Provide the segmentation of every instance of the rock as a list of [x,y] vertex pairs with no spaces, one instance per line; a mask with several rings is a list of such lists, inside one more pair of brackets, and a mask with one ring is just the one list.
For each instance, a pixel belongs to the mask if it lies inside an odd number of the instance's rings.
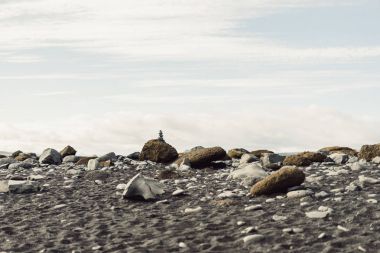
[[18,154],[15,158],[15,160],[19,161],[21,161],[19,162],[24,161],[28,159],[33,157],[32,154],[29,154],[22,153]]
[[181,164],[184,159],[188,159],[192,168],[203,168],[211,165],[212,162],[217,161],[223,160],[225,158],[226,154],[225,150],[220,147],[215,147],[211,148],[204,148],[195,150],[185,154],[179,159],[175,162],[177,165]]
[[338,164],[339,165],[346,164],[349,159],[349,156],[347,154],[339,153],[334,153],[330,155],[327,157],[334,161],[334,163]]
[[262,195],[266,195],[274,193],[285,192],[289,188],[295,186],[300,185],[304,182],[305,178],[305,174],[300,170],[295,167],[285,166],[280,169],[257,183],[252,187],[250,191],[250,195],[255,196]]
[[128,155],[127,154],[127,158],[131,159],[132,160],[138,161],[140,157],[140,152],[136,152],[132,153]]
[[49,148],[44,150],[39,159],[39,163],[41,164],[58,165],[62,162],[60,153],[53,149]]
[[86,179],[90,181],[94,181],[98,180],[103,181],[107,180],[110,176],[110,172],[99,170],[94,170],[87,172],[84,177]]
[[0,180],[0,193],[5,193],[9,192],[8,181],[6,180]]
[[282,221],[287,220],[287,217],[286,216],[274,215],[273,214],[272,219],[275,221]]
[[201,207],[198,207],[194,208],[186,208],[184,211],[185,214],[194,213],[200,212],[202,209]]
[[260,159],[262,163],[264,168],[272,170],[278,170],[282,165],[283,160],[284,162],[285,157],[277,154],[271,153],[263,153]]
[[175,148],[165,142],[161,140],[155,139],[156,140],[151,140],[146,143],[145,144],[140,154],[140,160],[148,160],[159,163],[170,163],[174,161],[178,158],[178,154]]
[[179,189],[175,190],[172,194],[172,196],[177,196],[186,194],[184,193],[186,192],[182,189]]
[[61,152],[60,150],[60,154],[62,158],[65,158],[67,156],[72,156],[76,155],[77,151],[72,147],[70,146],[66,146]]
[[95,170],[101,167],[100,166],[100,165],[98,160],[96,159],[92,159],[88,161],[87,169],[90,170]]
[[291,191],[287,193],[287,197],[290,198],[301,198],[307,196],[309,196],[313,194],[313,191],[309,190],[294,190],[296,191]]
[[99,158],[95,160],[98,160],[99,162],[99,168],[101,168],[109,167],[113,166],[113,162],[110,160],[103,161],[99,161],[99,159]]
[[77,163],[76,161],[76,165],[82,165],[87,166],[89,161],[93,159],[95,159],[98,157],[94,156],[92,157],[80,157],[78,161]]
[[125,189],[127,186],[127,184],[118,184],[116,187],[117,190],[125,190]]
[[12,193],[20,194],[27,193],[32,193],[40,191],[41,189],[38,183],[34,181],[17,181],[9,180],[8,182],[9,192]]
[[237,148],[229,150],[227,154],[228,154],[229,157],[235,159],[240,159],[243,154],[249,153],[250,152],[246,150],[241,148]]
[[372,163],[380,164],[380,156],[376,156],[376,157],[372,159]]
[[217,198],[221,199],[226,198],[233,198],[238,197],[238,194],[235,193],[231,191],[226,191],[224,192],[223,192],[217,195]]
[[0,158],[0,166],[3,165],[7,165],[7,168],[9,164],[15,163],[18,161],[13,158],[9,157],[6,158]]
[[230,174],[228,177],[228,179],[236,179],[251,178],[255,178],[258,180],[260,180],[269,175],[268,174],[261,166],[260,163],[250,163],[252,164],[248,164],[244,167],[240,169],[238,169],[230,173]]
[[162,194],[165,192],[163,188],[160,183],[152,179],[141,176],[143,175],[137,174],[128,182],[126,187],[123,193],[123,197],[126,198],[141,198],[145,200],[153,200],[157,198],[157,196]]
[[19,150],[14,152],[11,154],[12,159],[13,158],[15,158],[24,152],[20,151],[22,150]]
[[350,183],[345,189],[345,190],[349,192],[353,192],[362,190],[362,188],[359,184],[359,183],[354,181]]
[[297,154],[288,156],[284,159],[283,164],[287,166],[310,166],[312,163],[317,162],[321,163],[321,162],[325,161],[326,157],[326,156],[320,153],[310,152],[304,152]]
[[345,154],[349,156],[357,156],[358,154],[359,153],[355,150],[348,147],[345,147],[333,146],[331,147],[326,147],[319,150],[318,152],[322,153],[326,155],[329,155],[337,153],[340,154]]
[[261,158],[263,154],[270,153],[275,153],[273,152],[268,150],[262,149],[260,150],[255,150],[250,152],[250,154],[251,154],[259,158],[259,159]]
[[360,157],[358,158],[365,159],[366,161],[370,161],[374,158],[378,156],[380,156],[380,144],[376,144],[374,145],[366,145],[362,146],[358,156]]
[[252,205],[244,208],[245,212],[246,211],[261,210],[263,208],[262,205],[258,204],[256,205]]
[[305,213],[308,218],[317,219],[321,219],[327,217],[327,216],[329,213],[330,212],[322,211],[310,211],[312,212],[307,212]]
[[246,164],[259,161],[259,160],[260,159],[255,156],[251,154],[243,154],[239,162],[241,164],[238,166],[245,166]]
[[63,163],[77,163],[80,159],[81,158],[74,155],[67,155],[69,156],[65,156],[63,159]]
[[264,236],[259,234],[255,234],[253,235],[249,235],[244,237],[243,240],[245,245],[249,245],[250,243],[262,241],[264,238]]
[[29,169],[33,167],[34,165],[30,163],[22,162],[16,162],[18,163],[13,163],[8,166],[9,171],[10,170],[25,169]]
[[117,157],[115,153],[113,152],[109,152],[111,153],[108,153],[96,159],[100,162],[98,163],[106,162],[110,161],[113,162],[117,161]]
[[363,183],[364,184],[376,184],[380,183],[380,180],[368,177],[363,176],[365,175],[360,175],[358,178],[359,182]]

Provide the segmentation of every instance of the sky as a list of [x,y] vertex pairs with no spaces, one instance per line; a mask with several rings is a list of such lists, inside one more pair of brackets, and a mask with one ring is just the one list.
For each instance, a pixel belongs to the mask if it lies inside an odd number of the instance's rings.
[[359,148],[362,144],[380,143],[380,1],[376,0],[227,0],[107,0],[0,0],[0,150],[9,151],[20,150],[39,153],[47,147],[61,149],[70,143],[82,154],[102,154],[112,151],[123,154],[139,151],[147,140],[157,137],[161,128],[166,141],[181,151],[197,146],[221,146],[227,149],[240,147],[250,150],[265,148],[280,152],[315,150],[325,146],[338,145]]

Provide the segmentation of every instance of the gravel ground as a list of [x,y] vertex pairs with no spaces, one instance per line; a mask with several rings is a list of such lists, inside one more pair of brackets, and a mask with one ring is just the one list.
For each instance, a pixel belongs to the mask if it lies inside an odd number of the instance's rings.
[[[0,193],[0,251],[7,252],[319,252],[380,252],[380,215],[379,200],[380,184],[363,179],[359,182],[359,175],[379,180],[380,176],[380,167],[375,164],[351,164],[338,166],[330,163],[313,165],[303,169],[307,177],[302,187],[309,190],[310,196],[288,198],[286,193],[276,195],[251,198],[247,196],[249,189],[241,185],[241,181],[227,179],[228,174],[235,168],[230,165],[224,169],[205,169],[175,174],[174,178],[161,181],[167,191],[156,201],[141,201],[124,199],[121,191],[116,189],[119,184],[126,183],[137,173],[160,180],[159,175],[165,168],[161,165],[143,162],[135,162],[120,156],[115,166],[106,169],[102,172],[87,171],[82,167],[71,164],[39,166],[30,169],[0,170],[0,180],[8,179],[13,176],[26,177],[30,175],[43,175],[39,182],[44,187],[41,192],[25,194]],[[326,218],[309,218],[306,213],[321,210],[326,214]],[[185,195],[171,196],[177,188],[184,189]],[[360,187],[345,188],[355,181]],[[185,213],[186,208],[197,208],[195,212]],[[228,197],[217,196],[222,193]]]

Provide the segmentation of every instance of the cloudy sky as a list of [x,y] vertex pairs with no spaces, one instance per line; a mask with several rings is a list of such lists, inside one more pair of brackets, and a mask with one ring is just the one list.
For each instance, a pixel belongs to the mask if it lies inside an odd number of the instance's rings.
[[180,151],[197,145],[208,146],[220,145],[225,148],[242,147],[250,150],[266,148],[281,152],[311,150],[330,145],[346,145],[358,148],[363,144],[380,142],[380,2],[376,0],[183,0],[79,0],[0,0],[0,150],[12,151],[18,149],[40,153],[46,146],[59,149],[70,143],[83,154],[101,154],[108,151],[126,154],[140,149],[146,140],[156,137],[159,129],[163,130],[167,141]]

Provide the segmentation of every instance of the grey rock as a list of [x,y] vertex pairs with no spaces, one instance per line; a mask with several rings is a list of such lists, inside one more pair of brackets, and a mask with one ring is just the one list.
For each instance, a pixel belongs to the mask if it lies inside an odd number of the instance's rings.
[[165,192],[161,184],[155,180],[153,179],[147,178],[139,174],[137,174],[128,182],[126,187],[123,193],[123,197],[126,198],[142,198],[145,200],[153,200],[157,198],[157,196],[162,194]]
[[127,157],[127,158],[138,161],[140,156],[140,152],[136,152],[129,154]]
[[95,170],[99,168],[100,166],[99,161],[96,159],[92,159],[88,161],[87,169],[90,170]]
[[3,165],[6,167],[8,167],[8,165],[14,163],[18,162],[18,161],[10,157],[6,157],[8,158],[0,158],[0,166],[4,166]]
[[109,161],[109,160],[113,162],[117,161],[117,158],[115,153],[114,152],[110,152],[110,153],[104,155],[96,159],[100,162]]
[[262,179],[268,175],[268,173],[261,167],[260,163],[253,163],[249,164],[246,164],[243,168],[235,170],[236,171],[231,172],[229,176],[228,175],[228,179],[236,179],[240,178],[241,179],[246,177],[251,178],[253,178]]
[[18,163],[13,163],[8,166],[9,171],[10,170],[25,169],[29,169],[33,167],[34,165],[30,163],[24,162],[16,162]]
[[39,163],[41,164],[58,165],[62,162],[60,153],[53,149],[49,148],[44,150],[39,159]]
[[347,163],[348,159],[349,161],[349,156],[347,154],[339,153],[334,153],[330,155],[327,157],[331,159],[337,164],[340,165]]
[[41,190],[41,188],[39,184],[37,182],[33,181],[21,181],[9,180],[8,182],[9,192],[12,193],[18,194],[31,193],[37,192]]
[[70,163],[68,162],[74,163],[78,162],[80,159],[80,157],[73,155],[67,155],[69,156],[65,156],[63,159],[63,163]]
[[261,156],[261,161],[263,165],[264,168],[272,170],[278,170],[282,165],[283,160],[284,162],[285,157],[277,154],[271,153],[264,153],[262,157]]

